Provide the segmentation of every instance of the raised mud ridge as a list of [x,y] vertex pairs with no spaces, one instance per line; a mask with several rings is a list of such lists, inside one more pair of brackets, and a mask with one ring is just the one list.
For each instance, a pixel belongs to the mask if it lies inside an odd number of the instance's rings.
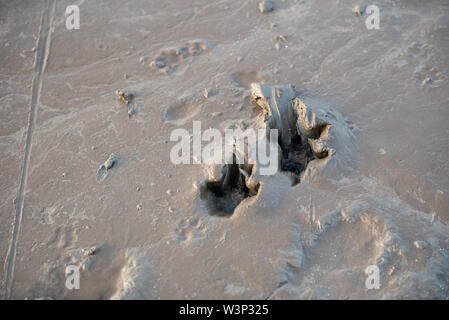
[[[316,160],[328,160],[332,154],[333,150],[325,145],[331,125],[324,121],[319,121],[316,115],[298,98],[293,85],[279,86],[269,86],[258,83],[252,83],[250,87],[251,93],[251,98],[264,114],[260,123],[254,123],[258,127],[265,127],[268,136],[269,129],[278,129],[279,160],[278,167],[280,171],[285,173],[292,179],[292,185],[300,184],[302,173],[306,170],[309,163]],[[261,186],[261,182],[254,182],[257,169],[257,159],[252,159],[256,164],[237,164],[236,159],[239,155],[233,154],[233,164],[226,164],[222,169],[219,176],[205,182],[200,194],[201,199],[208,200],[209,211],[211,215],[230,217],[238,206],[244,199],[257,196]]]

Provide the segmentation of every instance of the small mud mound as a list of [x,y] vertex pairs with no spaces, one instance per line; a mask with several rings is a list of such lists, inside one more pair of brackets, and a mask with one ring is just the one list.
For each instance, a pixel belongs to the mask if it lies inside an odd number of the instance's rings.
[[221,174],[222,174],[221,178],[211,181],[207,181],[201,190],[201,199],[208,201],[211,216],[212,215],[226,217],[230,217],[234,212],[237,206],[246,198],[256,196],[259,190],[260,185],[258,184],[253,187],[247,182],[253,171],[253,165],[249,164],[238,164],[234,153],[232,164],[226,164],[223,168]]
[[210,51],[209,47],[207,43],[202,41],[191,41],[180,47],[165,50],[150,63],[150,67],[154,70],[162,74],[169,75],[174,74],[182,62],[189,57],[196,56],[206,52]]
[[315,113],[311,112],[301,100],[296,97],[296,93],[293,86],[287,86],[271,87],[261,84],[253,83],[251,87],[251,98],[264,112],[267,125],[267,129],[275,129],[279,130],[278,143],[282,151],[282,155],[280,163],[281,171],[293,173],[291,174],[293,185],[299,184],[301,174],[307,167],[310,162],[317,159],[324,159],[330,157],[332,151],[325,144],[331,126],[327,123],[316,119]]

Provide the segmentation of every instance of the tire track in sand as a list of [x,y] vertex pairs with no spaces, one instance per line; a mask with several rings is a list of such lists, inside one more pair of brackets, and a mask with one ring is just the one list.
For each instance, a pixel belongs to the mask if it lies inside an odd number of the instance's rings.
[[21,228],[22,218],[23,218],[24,192],[26,185],[29,167],[32,142],[32,136],[35,124],[35,117],[42,87],[42,74],[45,70],[47,65],[50,52],[52,28],[55,14],[55,0],[45,0],[40,22],[39,33],[35,58],[34,68],[36,72],[32,82],[32,87],[31,98],[24,156],[22,167],[18,194],[14,201],[15,215],[10,243],[4,266],[5,282],[5,287],[4,298],[9,299],[11,295],[14,277],[14,273],[16,256],[16,247]]

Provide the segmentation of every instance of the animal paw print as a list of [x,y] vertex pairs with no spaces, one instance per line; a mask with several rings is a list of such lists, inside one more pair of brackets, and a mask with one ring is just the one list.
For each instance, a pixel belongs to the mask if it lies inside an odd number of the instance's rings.
[[236,153],[233,153],[233,162],[225,165],[222,169],[220,177],[207,181],[201,189],[201,198],[207,200],[211,215],[226,217],[232,216],[236,208],[244,199],[255,196],[259,193],[260,184],[252,181],[251,177],[253,173],[254,165],[250,164],[246,161],[242,164],[239,163]]
[[423,44],[419,42],[413,42],[408,48],[407,50],[408,56],[413,58],[423,60],[421,59],[426,59],[430,56],[433,55],[434,49],[430,46],[426,44]]
[[192,217],[187,219],[183,219],[178,223],[178,227],[175,230],[175,236],[177,240],[181,242],[190,241],[195,238],[203,238],[206,233],[206,227],[198,217]]
[[209,47],[207,43],[202,41],[191,41],[180,47],[171,49],[165,50],[150,63],[150,67],[154,70],[162,74],[169,75],[174,74],[180,65],[186,58],[199,55],[205,52],[209,52]]
[[325,122],[317,122],[316,118],[314,113],[308,110],[304,103],[300,99],[296,98],[293,102],[293,107],[295,111],[296,123],[296,133],[294,130],[289,145],[281,144],[280,146],[283,152],[283,156],[281,160],[281,170],[294,173],[294,185],[300,182],[301,173],[306,169],[308,163],[316,159],[323,159],[331,156],[331,150],[326,146],[325,142],[328,136],[331,125]]
[[328,137],[331,125],[326,122],[318,120],[315,114],[297,97],[293,86],[271,87],[261,84],[253,83],[252,88],[251,98],[266,113],[266,121],[270,129],[279,129],[280,135],[278,143],[282,151],[282,157],[280,165],[282,171],[287,172],[292,179],[293,185],[300,183],[301,174],[304,172],[310,162],[315,160],[329,158],[333,151],[325,145]]
[[439,69],[435,67],[423,66],[422,66],[417,69],[414,74],[416,81],[417,84],[423,87],[430,87],[432,88],[439,87],[441,84],[445,79],[445,77]]

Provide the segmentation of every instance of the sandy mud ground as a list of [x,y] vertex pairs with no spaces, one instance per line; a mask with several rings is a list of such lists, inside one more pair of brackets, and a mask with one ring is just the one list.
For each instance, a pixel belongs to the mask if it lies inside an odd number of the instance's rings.
[[[38,0],[1,0],[0,5],[0,276],[1,296],[6,299],[217,299],[448,299],[449,293],[449,1],[435,0],[330,1],[324,0],[274,1],[273,10],[260,14],[257,1]],[[263,127],[270,115],[291,140],[279,142],[284,170],[264,177],[256,166],[173,165],[169,153],[176,143],[169,136],[176,127],[192,131],[193,121],[201,121],[202,128]],[[304,140],[294,133],[299,115],[274,117],[276,111],[295,100],[317,119]],[[364,25],[368,15],[362,8],[373,3],[380,7],[380,28],[370,30]],[[66,29],[65,7],[75,4],[80,8],[80,30]],[[80,267],[80,290],[66,289],[66,266]],[[375,265],[379,271],[379,289],[367,288],[365,268]],[[361,16],[351,9],[360,4]]]

